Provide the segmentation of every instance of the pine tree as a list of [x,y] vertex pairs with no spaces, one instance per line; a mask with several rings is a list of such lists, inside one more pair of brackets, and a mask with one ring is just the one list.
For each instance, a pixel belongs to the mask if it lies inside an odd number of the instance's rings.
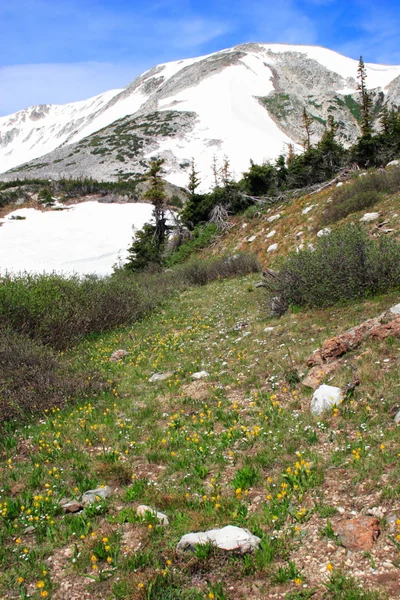
[[189,174],[189,178],[188,189],[192,197],[193,195],[194,197],[195,191],[200,184],[200,178],[198,177],[199,173],[196,171],[194,158],[192,158],[191,163],[191,169]]
[[372,94],[368,91],[366,83],[367,75],[362,56],[360,56],[359,64],[357,69],[358,77],[358,84],[357,88],[360,96],[361,114],[361,130],[363,138],[370,138],[372,135]]
[[218,187],[219,187],[219,170],[216,156],[214,153],[211,167],[214,183],[214,189]]
[[167,229],[166,220],[166,209],[167,211],[165,188],[164,182],[161,176],[165,172],[163,168],[165,160],[161,158],[154,158],[150,160],[149,170],[145,176],[149,182],[150,186],[143,196],[153,204],[153,214],[155,221],[155,228],[154,235],[157,245],[160,246],[164,243]]
[[305,149],[305,150],[309,150],[311,147],[311,135],[313,134],[312,127],[313,120],[312,116],[308,114],[305,107],[304,106],[303,111],[302,120],[304,131],[305,129],[306,137],[303,144]]
[[232,181],[232,176],[230,170],[230,163],[227,157],[225,155],[223,164],[219,172],[220,176],[220,180],[223,186],[223,187],[227,187]]
[[286,158],[286,162],[287,166],[290,166],[293,162],[295,159],[295,157],[294,144],[290,143],[288,145],[288,153]]

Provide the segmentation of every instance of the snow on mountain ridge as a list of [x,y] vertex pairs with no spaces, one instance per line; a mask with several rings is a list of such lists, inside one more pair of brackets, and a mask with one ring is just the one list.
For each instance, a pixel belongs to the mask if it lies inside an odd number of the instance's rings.
[[[167,180],[183,186],[187,179],[186,163],[194,155],[201,171],[208,170],[213,154],[227,155],[237,175],[248,166],[249,157],[259,161],[276,157],[290,142],[301,143],[301,112],[304,106],[314,112],[316,136],[320,135],[329,110],[335,110],[335,117],[343,122],[342,132],[343,140],[351,143],[357,135],[358,124],[346,98],[356,94],[357,61],[325,48],[305,45],[265,44],[248,43],[203,56],[161,64],[150,69],[137,78],[123,90],[112,90],[87,101],[65,105],[34,107],[0,119],[0,172],[36,159],[28,167],[27,175],[56,177],[60,173],[71,176],[86,174],[99,178],[114,179],[124,172],[140,172],[141,164],[156,152],[167,159]],[[392,84],[400,75],[400,66],[366,64],[368,87],[388,91],[397,99],[397,84]],[[139,150],[135,141],[131,154],[125,155],[123,145],[109,147],[110,140],[114,143],[120,134],[105,135],[111,125],[123,120],[124,132],[129,130],[128,115],[132,115],[132,136],[140,141]],[[146,115],[150,115],[153,127],[158,112],[174,111],[174,126],[165,133],[167,113],[159,120],[165,124],[144,143],[137,137],[146,127]],[[95,150],[88,148],[99,142],[93,136],[100,139],[100,148]],[[184,128],[179,130],[180,112]]]

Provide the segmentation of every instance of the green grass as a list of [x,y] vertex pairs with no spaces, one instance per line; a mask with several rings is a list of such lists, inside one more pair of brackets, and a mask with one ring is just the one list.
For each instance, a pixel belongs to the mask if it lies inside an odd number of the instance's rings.
[[[195,600],[213,598],[239,600],[250,597],[256,585],[261,599],[278,592],[282,598],[307,598],[314,588],[322,599],[368,600],[385,597],[384,584],[378,597],[323,570],[328,562],[343,570],[341,549],[330,551],[318,532],[329,519],[337,518],[332,507],[339,503],[350,513],[352,497],[375,496],[378,505],[383,481],[388,488],[400,476],[398,464],[399,440],[388,410],[397,400],[399,361],[396,340],[368,345],[368,353],[356,362],[354,356],[334,375],[333,384],[344,385],[354,367],[358,370],[362,383],[339,411],[316,419],[308,411],[310,393],[298,383],[291,388],[283,378],[287,363],[304,373],[306,357],[326,338],[391,306],[397,299],[395,294],[336,309],[290,312],[278,320],[267,319],[261,291],[251,291],[259,276],[250,275],[185,290],[163,303],[159,311],[128,327],[92,336],[67,354],[82,369],[89,367],[101,372],[110,387],[92,397],[47,412],[40,421],[15,431],[11,427],[1,440],[0,541],[0,597],[40,599],[44,590],[52,598],[64,581],[95,598]],[[178,554],[174,548],[183,534],[230,524],[245,527],[261,538],[261,547],[254,555],[240,556],[205,547],[196,553]],[[73,515],[65,515],[60,507],[60,498],[79,498],[83,491],[110,484],[114,496]],[[166,513],[171,525],[159,526],[151,519],[137,519],[135,508],[140,502]],[[314,542],[318,567],[309,572],[300,556],[304,542]],[[119,347],[130,352],[122,362],[110,363],[108,357]],[[174,372],[166,382],[148,383],[153,372]],[[190,374],[205,369],[210,376],[194,385]],[[370,557],[357,556],[359,569],[370,569]],[[393,543],[387,560],[395,561],[398,550]],[[249,327],[235,332],[235,323],[246,321]],[[385,499],[386,508],[395,507],[395,497]],[[262,333],[267,324],[275,327],[272,333]],[[376,362],[386,360],[381,369],[377,373]]]

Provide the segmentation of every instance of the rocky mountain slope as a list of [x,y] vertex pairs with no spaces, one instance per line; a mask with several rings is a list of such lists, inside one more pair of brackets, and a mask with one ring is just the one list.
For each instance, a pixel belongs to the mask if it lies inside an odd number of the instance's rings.
[[[86,101],[62,106],[40,105],[0,119],[0,162],[1,178],[77,176],[88,175],[101,179],[113,180],[142,173],[149,157],[156,154],[165,157],[167,166],[167,180],[178,185],[186,185],[190,158],[195,156],[205,189],[211,181],[211,164],[214,154],[220,162],[227,156],[236,177],[246,168],[251,158],[259,162],[273,158],[286,151],[288,143],[302,144],[301,116],[304,106],[314,119],[314,141],[319,139],[330,113],[340,124],[340,136],[347,145],[354,141],[359,132],[359,109],[357,103],[357,61],[320,47],[271,44],[244,44],[206,56],[158,65],[141,75],[123,90],[113,90]],[[367,64],[368,86],[373,90],[376,113],[384,101],[400,104],[400,66]]]

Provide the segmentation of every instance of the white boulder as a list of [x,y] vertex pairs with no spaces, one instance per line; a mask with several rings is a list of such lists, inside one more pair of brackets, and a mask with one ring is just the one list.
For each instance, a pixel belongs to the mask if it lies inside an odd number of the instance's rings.
[[208,377],[209,375],[209,373],[205,371],[201,371],[199,372],[193,373],[191,377],[193,377],[191,378],[197,380]]
[[394,418],[394,421],[395,423],[400,425],[400,411],[398,411]]
[[396,166],[400,165],[400,160],[396,159],[391,161],[386,165],[387,167]]
[[319,415],[328,410],[339,404],[343,401],[344,397],[342,390],[340,388],[323,384],[316,389],[313,395],[311,402],[310,408],[311,412],[315,415]]
[[145,518],[147,514],[149,514],[157,519],[158,523],[162,525],[167,525],[169,524],[169,520],[167,516],[167,515],[158,511],[157,510],[146,505],[139,505],[136,509],[136,514],[141,517]]
[[112,490],[109,486],[100,487],[95,489],[86,491],[82,496],[81,501],[83,505],[92,504],[97,501],[102,500],[109,498],[112,494]]
[[267,218],[267,222],[271,223],[277,220],[281,217],[281,214],[279,213],[274,215],[273,215]]
[[161,373],[156,373],[151,376],[148,381],[152,383],[154,382],[163,381],[168,379],[174,375],[174,371],[169,371],[171,372]]
[[398,305],[395,305],[389,309],[389,312],[396,315],[400,315],[400,304],[396,304]]
[[317,232],[317,237],[322,237],[330,234],[331,230],[330,228],[323,228]]
[[177,551],[185,551],[189,550],[194,551],[197,545],[203,545],[210,543],[223,550],[230,551],[237,551],[243,554],[252,552],[259,547],[261,539],[251,534],[249,530],[230,525],[219,529],[213,529],[205,532],[191,533],[184,535],[179,542],[177,546]]
[[361,222],[365,222],[365,223],[374,221],[380,217],[380,213],[376,212],[373,212],[369,213],[365,213],[360,219]]
[[271,245],[267,248],[267,252],[271,252],[277,250],[278,246],[278,244],[276,243]]

